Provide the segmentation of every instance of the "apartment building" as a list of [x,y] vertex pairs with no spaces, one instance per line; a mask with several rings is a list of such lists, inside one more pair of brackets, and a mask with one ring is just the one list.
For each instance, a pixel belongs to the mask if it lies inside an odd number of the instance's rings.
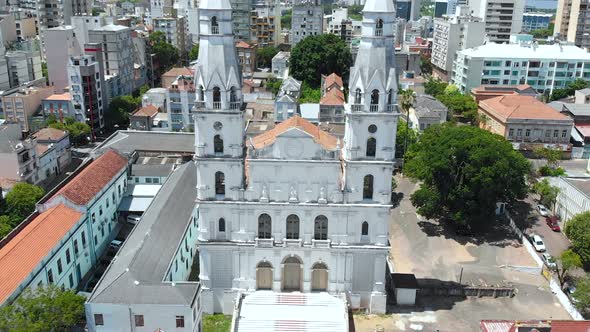
[[251,13],[253,1],[249,0],[230,0],[231,5],[233,9],[232,14],[233,33],[236,40],[250,42],[253,38],[251,34]]
[[37,183],[36,174],[37,163],[36,150],[36,142],[32,139],[23,139],[21,127],[18,123],[11,122],[0,125],[0,178],[17,182]]
[[445,16],[434,20],[434,26],[432,50],[431,61],[433,65],[433,75],[447,82],[452,71],[454,58],[457,51],[478,46],[483,45],[485,32],[485,23],[476,17],[470,16]]
[[523,14],[523,21],[522,32],[530,32],[536,30],[547,29],[553,18],[553,14],[549,13],[536,13],[528,12]]
[[[42,107],[43,115],[46,119],[49,115],[54,115],[58,120],[63,121],[66,117],[70,117],[77,118],[73,107],[71,93],[64,93],[62,94],[54,94],[42,100]],[[81,118],[78,122],[84,122]]]
[[130,95],[135,88],[134,83],[134,59],[131,29],[124,26],[110,24],[93,30],[89,30],[89,42],[100,44],[99,48],[102,53],[102,57],[105,79],[113,78],[117,81],[115,85],[116,89],[108,92],[109,99],[121,95]]
[[293,5],[292,14],[292,22],[290,42],[293,47],[299,43],[300,41],[309,36],[318,35],[322,34],[324,30],[323,25],[323,8],[320,0],[295,0]]
[[473,88],[483,85],[511,85],[528,84],[538,92],[552,93],[554,89],[563,88],[569,83],[579,78],[590,80],[590,54],[583,49],[570,45],[538,45],[534,43],[506,44],[489,43],[485,45],[460,51],[458,51],[453,67],[452,81],[462,92],[467,93]]
[[499,43],[504,42],[508,42],[511,34],[520,33],[522,29],[525,0],[475,0],[469,2],[469,7],[472,12],[472,15],[482,18],[485,23],[485,29],[486,35],[489,41]]
[[260,6],[253,10],[252,9],[251,24],[250,22],[251,30],[251,41],[256,43],[260,48],[275,45],[275,32],[277,20],[275,19],[274,12],[271,7],[265,6]]
[[235,46],[238,54],[238,59],[241,66],[242,70],[243,77],[251,77],[256,70],[257,66],[257,59],[256,54],[258,46],[259,45],[247,43],[242,41],[238,41]]
[[169,127],[171,131],[181,131],[185,132],[194,131],[194,114],[196,104],[200,104],[201,100],[197,101],[196,87],[194,83],[194,77],[181,75],[177,77],[175,81],[168,87],[166,97]]
[[289,52],[280,51],[273,57],[272,62],[272,72],[275,77],[280,78],[285,78],[288,76],[289,68],[289,61],[291,53]]
[[353,20],[348,17],[348,8],[339,8],[332,11],[331,19],[328,20],[327,27],[327,33],[334,34],[338,36],[350,46],[354,38],[359,38],[361,34],[362,26],[362,22],[360,21]]
[[53,87],[30,87],[16,90],[12,93],[1,97],[4,114],[6,120],[17,123],[21,126],[21,130],[27,133],[31,131],[31,127],[30,118],[41,110],[41,106],[42,100],[55,93]]
[[177,48],[181,56],[184,56],[188,51],[190,47],[190,38],[188,38],[188,28],[185,16],[179,16],[175,17],[161,17],[152,19],[153,30],[161,32],[165,35],[167,42]]
[[590,7],[587,0],[559,0],[558,3],[554,29],[554,33],[558,39],[574,43],[577,46],[585,48],[590,47]]
[[41,59],[40,53],[37,51],[10,51],[5,54],[5,58],[10,87],[15,88],[33,81],[44,79],[42,72]]
[[67,66],[70,56],[79,56],[82,52],[81,45],[79,44],[72,26],[60,26],[55,28],[51,28],[43,31],[45,43],[45,56],[47,64],[48,76],[48,83],[54,87],[56,92],[60,93],[64,92],[69,85],[68,73],[63,69]]
[[71,25],[74,30],[74,35],[78,40],[78,44],[82,46],[89,42],[88,35],[90,30],[98,29],[103,26],[107,24],[106,20],[104,16],[77,15],[71,18]]

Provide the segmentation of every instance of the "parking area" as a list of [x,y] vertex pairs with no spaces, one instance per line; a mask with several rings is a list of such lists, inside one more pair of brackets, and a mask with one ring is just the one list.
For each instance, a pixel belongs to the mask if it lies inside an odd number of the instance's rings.
[[[540,214],[537,208],[537,204],[532,198],[528,198],[525,202],[525,204],[530,204],[529,213],[527,217],[528,222],[527,227],[526,234],[537,234],[542,238],[546,248],[546,251],[552,255],[552,256],[559,257],[563,251],[567,250],[571,244],[564,234],[564,224],[559,220],[560,231],[553,231],[547,224],[546,218]],[[549,215],[553,215],[550,211]]]
[[414,273],[417,278],[430,278],[448,281],[460,282],[464,284],[514,286],[517,290],[517,295],[513,298],[438,298],[420,299],[417,307],[408,309],[399,307],[393,307],[389,328],[384,326],[386,331],[478,331],[479,321],[485,319],[537,319],[551,317],[555,319],[570,319],[569,315],[560,305],[549,289],[548,283],[543,276],[531,273],[526,267],[535,267],[535,262],[526,250],[512,234],[508,226],[501,223],[489,234],[483,238],[473,238],[460,236],[435,222],[425,220],[418,216],[410,201],[410,195],[416,188],[416,184],[397,176],[398,191],[404,194],[398,206],[393,211],[390,231],[391,256],[396,272],[405,273]]

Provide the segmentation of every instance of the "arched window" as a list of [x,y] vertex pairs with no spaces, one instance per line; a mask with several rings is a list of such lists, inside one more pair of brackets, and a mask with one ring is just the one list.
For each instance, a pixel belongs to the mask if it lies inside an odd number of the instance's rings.
[[199,101],[203,102],[204,100],[204,88],[201,84],[199,87],[199,97],[198,95]]
[[299,239],[299,226],[300,222],[298,216],[292,214],[287,217],[286,238],[289,239]]
[[373,199],[373,183],[374,177],[371,175],[367,175],[364,177],[363,190],[363,199]]
[[355,92],[355,104],[361,104],[361,95],[362,93],[360,88],[357,88]]
[[328,230],[328,219],[325,215],[320,215],[315,218],[314,225],[314,239],[317,240],[327,240]]
[[231,87],[230,92],[230,102],[232,102],[232,103],[237,101],[236,87],[235,89],[235,87]]
[[215,175],[215,194],[218,195],[225,195],[225,176],[223,172],[216,172]]
[[393,105],[394,101],[394,97],[395,97],[393,90],[394,89],[390,89],[388,92],[388,105]]
[[379,103],[379,90],[376,89],[372,91],[371,98],[371,105],[378,105]]
[[221,232],[225,232],[226,226],[226,224],[224,218],[220,218],[218,222],[218,231]]
[[381,19],[377,19],[376,24],[375,36],[383,36],[383,20]]
[[366,156],[369,157],[375,157],[376,155],[376,139],[372,137],[367,140],[366,152]]
[[322,262],[317,262],[312,267],[312,282],[311,291],[326,291],[328,284],[328,269],[326,264]]
[[263,239],[270,239],[271,237],[272,225],[272,220],[269,214],[261,214],[258,219],[258,238]]
[[369,226],[367,221],[364,221],[362,224],[361,235],[366,236],[368,235],[369,230]]
[[214,34],[219,34],[219,26],[217,21],[217,17],[215,16],[214,15],[211,19],[211,33]]
[[221,153],[221,155],[224,151],[223,139],[219,136],[221,135],[215,135],[214,138],[214,153]]
[[219,102],[221,101],[221,97],[220,88],[218,87],[214,87],[213,90],[213,101],[215,102]]

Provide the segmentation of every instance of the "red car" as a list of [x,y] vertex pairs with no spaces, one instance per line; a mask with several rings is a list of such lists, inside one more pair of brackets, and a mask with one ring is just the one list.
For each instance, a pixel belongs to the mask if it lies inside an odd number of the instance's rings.
[[556,232],[560,232],[561,229],[560,228],[558,221],[559,220],[558,217],[554,216],[549,216],[551,217],[546,217],[546,222],[547,224],[551,229],[552,230]]

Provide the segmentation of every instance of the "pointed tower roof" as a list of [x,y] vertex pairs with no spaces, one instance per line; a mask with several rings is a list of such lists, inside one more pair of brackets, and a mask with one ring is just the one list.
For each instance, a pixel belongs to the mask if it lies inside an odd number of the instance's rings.
[[231,10],[232,8],[230,2],[230,0],[200,0],[200,1],[199,9],[203,9],[222,10]]
[[367,0],[364,7],[363,12],[395,12],[395,9],[392,0]]

